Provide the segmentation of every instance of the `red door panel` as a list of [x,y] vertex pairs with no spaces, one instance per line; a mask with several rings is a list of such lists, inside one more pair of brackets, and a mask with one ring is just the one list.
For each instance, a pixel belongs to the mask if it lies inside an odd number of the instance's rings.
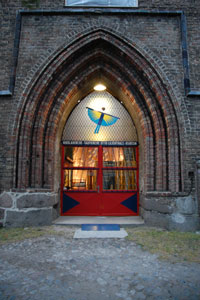
[[102,201],[103,203],[103,215],[120,215],[124,216],[137,215],[138,209],[138,202],[137,191],[136,193],[122,192],[124,193],[116,192],[118,193],[112,192],[114,193],[103,193]]
[[72,193],[63,192],[63,197],[62,204],[63,202],[62,209],[62,214],[65,215],[96,215],[100,214],[100,197],[98,193],[82,193],[70,192]]

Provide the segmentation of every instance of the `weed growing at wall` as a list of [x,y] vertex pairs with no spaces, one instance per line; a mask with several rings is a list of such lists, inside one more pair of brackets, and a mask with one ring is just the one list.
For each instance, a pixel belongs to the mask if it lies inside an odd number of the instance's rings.
[[24,6],[26,8],[31,9],[38,8],[40,3],[40,0],[22,0],[21,2],[23,7]]

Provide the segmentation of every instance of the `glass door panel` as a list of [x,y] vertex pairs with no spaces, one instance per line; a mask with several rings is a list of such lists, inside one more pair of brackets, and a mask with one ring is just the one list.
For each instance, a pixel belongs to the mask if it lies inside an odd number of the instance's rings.
[[94,167],[98,167],[98,147],[81,147],[77,146],[77,147],[68,146],[64,148],[64,167],[86,167],[84,168],[90,167],[88,168]]
[[103,147],[103,167],[137,167],[136,150],[136,148],[130,147]]
[[136,170],[121,170],[114,169],[110,170],[103,170],[103,190],[110,191],[114,190],[121,191],[137,190],[137,174]]
[[96,190],[97,188],[97,170],[74,169],[67,169],[63,171],[64,175],[64,178],[63,183],[64,181],[63,188],[64,190],[69,191],[89,191]]

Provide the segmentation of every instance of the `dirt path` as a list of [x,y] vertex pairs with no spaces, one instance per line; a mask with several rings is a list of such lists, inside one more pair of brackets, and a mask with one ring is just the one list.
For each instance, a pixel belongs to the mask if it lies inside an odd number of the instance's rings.
[[102,300],[107,299],[111,300],[152,299],[157,299],[161,300],[174,299],[185,300],[200,299],[200,264],[190,263],[172,263],[164,261],[160,261],[156,256],[144,251],[132,241],[125,239],[89,239],[79,240],[73,239],[74,228],[67,230],[64,235],[48,235],[0,246],[0,299],[19,300],[44,300],[58,300],[62,299],[69,300]]

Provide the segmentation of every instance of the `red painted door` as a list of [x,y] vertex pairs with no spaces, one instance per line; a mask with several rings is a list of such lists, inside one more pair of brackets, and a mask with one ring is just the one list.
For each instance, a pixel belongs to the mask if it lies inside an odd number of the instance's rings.
[[138,147],[129,146],[113,146],[103,146],[62,146],[62,159],[61,202],[61,215],[92,215],[99,216],[103,215],[118,216],[138,215]]

